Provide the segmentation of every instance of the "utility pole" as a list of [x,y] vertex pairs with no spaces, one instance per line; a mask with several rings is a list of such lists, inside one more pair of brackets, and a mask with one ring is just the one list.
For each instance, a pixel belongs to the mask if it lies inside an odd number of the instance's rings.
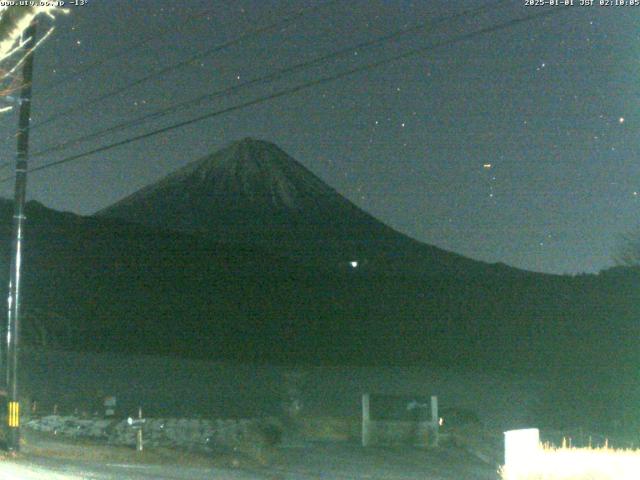
[[35,46],[36,24],[34,20],[23,34],[27,55],[23,68],[18,131],[17,136],[17,148],[15,182],[12,252],[8,304],[6,377],[8,410],[7,422],[8,426],[7,446],[10,451],[17,452],[20,447],[20,414],[18,382],[19,344],[20,326],[20,292],[22,257],[22,248],[25,199],[26,195],[28,148],[31,102],[33,63],[33,50]]

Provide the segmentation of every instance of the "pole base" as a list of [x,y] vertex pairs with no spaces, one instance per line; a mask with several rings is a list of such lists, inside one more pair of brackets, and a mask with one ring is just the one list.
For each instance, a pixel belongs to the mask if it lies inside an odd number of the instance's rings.
[[19,427],[9,427],[7,433],[7,448],[9,452],[19,452],[20,448],[20,431]]

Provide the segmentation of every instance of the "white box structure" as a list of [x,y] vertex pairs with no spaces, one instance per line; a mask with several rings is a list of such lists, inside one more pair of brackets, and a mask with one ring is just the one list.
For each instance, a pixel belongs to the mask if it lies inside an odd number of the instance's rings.
[[512,469],[516,469],[520,466],[530,464],[540,452],[539,430],[536,428],[513,430],[504,432],[505,448],[505,467]]

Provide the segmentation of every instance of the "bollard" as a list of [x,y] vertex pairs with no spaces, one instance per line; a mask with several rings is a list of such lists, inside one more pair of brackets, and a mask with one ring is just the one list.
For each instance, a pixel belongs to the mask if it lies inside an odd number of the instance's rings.
[[368,447],[370,442],[370,395],[367,393],[362,395],[362,426],[361,439],[363,447]]
[[439,447],[439,434],[440,420],[438,412],[438,396],[431,396],[431,426],[433,434],[433,438],[430,444],[434,447]]
[[142,409],[143,408],[139,407],[138,414],[138,418],[136,419],[129,417],[126,422],[134,429],[136,430],[136,449],[139,453],[143,451],[143,426],[146,420],[142,417]]
[[[141,426],[138,430],[137,435],[137,443],[136,448],[138,452],[142,452],[143,450],[143,431]],[[142,418],[142,410],[140,406],[139,409],[139,413],[138,418],[141,422]]]

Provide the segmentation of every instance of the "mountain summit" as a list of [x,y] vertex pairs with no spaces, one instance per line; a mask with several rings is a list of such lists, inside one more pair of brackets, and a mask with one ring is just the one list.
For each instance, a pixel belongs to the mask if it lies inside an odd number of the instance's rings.
[[321,227],[316,222],[318,213],[329,212],[352,216],[357,209],[309,171],[274,144],[249,138],[231,144],[211,155],[189,164],[164,178],[158,182],[136,192],[97,214],[152,226],[192,232],[205,231],[219,235],[224,240],[255,241],[254,235],[264,235],[266,229],[273,228],[283,235],[283,228],[297,230],[306,223],[306,227]]
[[339,259],[344,264],[383,263],[386,269],[391,263],[419,263],[421,268],[453,267],[457,270],[477,267],[479,263],[416,241],[392,229],[351,203],[273,143],[247,138],[230,144],[217,152],[185,166],[157,182],[138,191],[96,214],[100,217],[110,217],[157,228],[202,234],[213,240],[259,246],[300,258],[314,259],[322,264]]

